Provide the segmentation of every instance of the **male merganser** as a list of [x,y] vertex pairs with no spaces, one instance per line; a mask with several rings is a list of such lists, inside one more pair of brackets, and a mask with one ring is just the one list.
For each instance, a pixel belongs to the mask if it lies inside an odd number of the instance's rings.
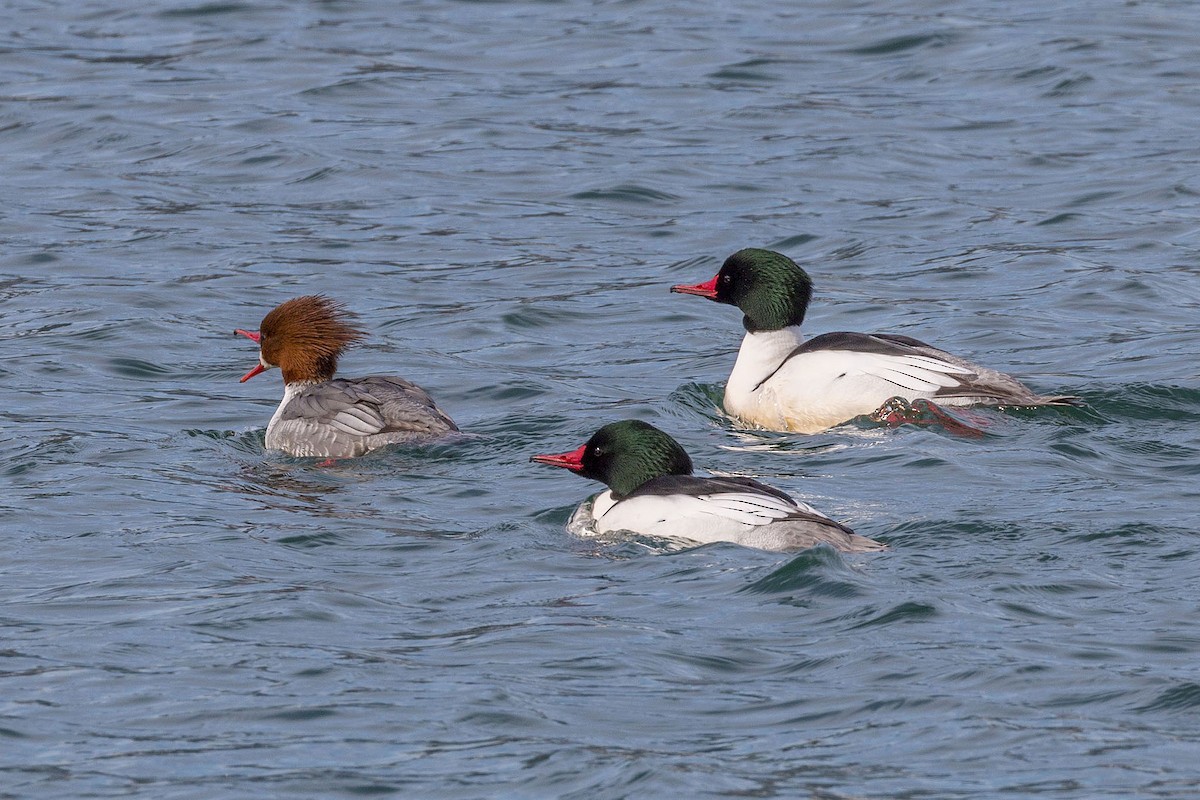
[[610,488],[582,504],[572,516],[572,526],[582,519],[593,532],[629,531],[650,536],[691,540],[700,543],[726,541],[771,551],[796,551],[825,542],[840,551],[863,552],[887,549],[886,545],[859,535],[804,503],[798,502],[779,490],[749,478],[693,476],[691,458],[671,436],[646,422],[626,420],[602,426],[582,447],[568,453],[531,456],[531,461],[565,468],[579,475],[602,482]]
[[339,357],[346,347],[366,335],[350,324],[350,316],[341,305],[324,296],[303,296],[283,302],[263,318],[259,331],[235,330],[260,345],[259,363],[240,379],[241,383],[272,367],[280,366],[284,382],[284,396],[267,428],[265,443],[268,448],[282,450],[294,456],[339,458],[354,457],[388,444],[427,442],[459,429],[423,389],[402,378],[375,376],[353,379],[333,379]]
[[925,399],[950,406],[985,405],[1035,406],[1080,404],[1076,396],[1039,396],[1011,376],[973,363],[905,335],[843,332],[826,333],[805,341],[800,330],[812,293],[812,283],[807,273],[787,256],[771,250],[746,248],[730,256],[711,280],[702,284],[673,286],[671,292],[695,295],[737,307],[744,313],[743,326],[747,331],[725,389],[725,411],[744,422],[767,429],[814,433],[875,411],[892,398]]

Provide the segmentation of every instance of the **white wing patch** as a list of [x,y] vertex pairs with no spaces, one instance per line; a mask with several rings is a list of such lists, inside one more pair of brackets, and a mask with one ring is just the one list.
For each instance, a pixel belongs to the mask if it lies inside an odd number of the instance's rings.
[[709,514],[730,519],[750,525],[764,525],[776,520],[788,517],[797,511],[796,505],[770,495],[754,493],[723,493],[703,495],[693,498],[698,502],[694,510],[700,513]]
[[936,397],[939,391],[958,387],[975,374],[969,369],[932,357],[918,354],[894,355],[856,351],[820,350],[794,356],[755,392],[740,397],[727,388],[725,402],[727,411],[745,421],[771,429],[816,432],[846,421],[856,416],[873,412],[890,397],[899,395],[911,400]]
[[[634,496],[615,502],[608,491],[579,506],[567,528],[581,535],[627,532],[669,539],[702,543],[727,541],[767,550],[790,551],[807,548],[821,542],[828,542],[839,549],[852,549],[852,536],[828,517],[805,504],[754,492],[729,491],[697,496],[681,494]],[[883,549],[881,545],[864,549]]]
[[811,510],[806,506],[789,502],[771,495],[748,492],[720,492],[706,495],[687,495],[679,494],[663,496],[648,495],[628,498],[612,505],[605,502],[607,493],[600,495],[593,508],[597,529],[602,532],[627,530],[654,535],[685,536],[702,541],[711,541],[721,539],[736,541],[738,535],[750,529],[769,524]]
[[932,393],[942,388],[957,386],[962,382],[951,376],[975,374],[970,370],[932,357],[913,355],[858,354],[857,359],[860,363],[856,364],[864,373],[872,375],[911,392]]

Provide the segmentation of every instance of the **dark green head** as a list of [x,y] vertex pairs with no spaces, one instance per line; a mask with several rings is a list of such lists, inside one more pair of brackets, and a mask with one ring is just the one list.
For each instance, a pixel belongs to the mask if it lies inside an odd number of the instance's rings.
[[748,332],[769,331],[802,324],[812,293],[812,283],[807,273],[792,260],[779,252],[756,248],[747,248],[730,255],[714,278],[703,284],[674,286],[670,291],[701,296],[719,302],[737,306],[744,314],[743,325]]
[[554,455],[534,455],[532,461],[567,468],[581,476],[600,481],[607,485],[617,499],[623,498],[651,479],[665,475],[690,475],[693,469],[691,459],[680,445],[666,433],[647,423],[636,420],[624,420],[603,426],[582,446],[571,452]]

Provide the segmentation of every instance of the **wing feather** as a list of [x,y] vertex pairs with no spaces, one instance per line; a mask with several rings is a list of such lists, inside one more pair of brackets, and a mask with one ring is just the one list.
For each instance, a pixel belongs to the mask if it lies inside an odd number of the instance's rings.
[[355,436],[367,436],[395,431],[412,431],[422,433],[435,433],[457,430],[452,420],[441,411],[425,391],[408,381],[400,378],[374,376],[355,380],[337,379],[303,389],[284,409],[282,421],[299,420],[327,424],[340,432]]
[[698,513],[709,514],[728,518],[752,525],[761,525],[793,515],[797,510],[797,506],[767,495],[728,493],[720,493],[698,496],[695,509]]
[[360,403],[339,410],[330,421],[333,426],[349,434],[363,436],[378,433],[384,429],[385,423],[382,415],[377,406],[365,406]]

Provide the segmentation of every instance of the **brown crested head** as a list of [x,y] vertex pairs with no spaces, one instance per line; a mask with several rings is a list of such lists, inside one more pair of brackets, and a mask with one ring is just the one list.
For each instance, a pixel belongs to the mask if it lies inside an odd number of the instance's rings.
[[263,318],[259,331],[262,358],[269,364],[280,367],[285,384],[300,381],[323,381],[331,379],[335,373],[339,356],[348,345],[365,337],[365,333],[351,324],[354,318],[340,303],[322,295],[311,295],[291,299],[279,305]]

